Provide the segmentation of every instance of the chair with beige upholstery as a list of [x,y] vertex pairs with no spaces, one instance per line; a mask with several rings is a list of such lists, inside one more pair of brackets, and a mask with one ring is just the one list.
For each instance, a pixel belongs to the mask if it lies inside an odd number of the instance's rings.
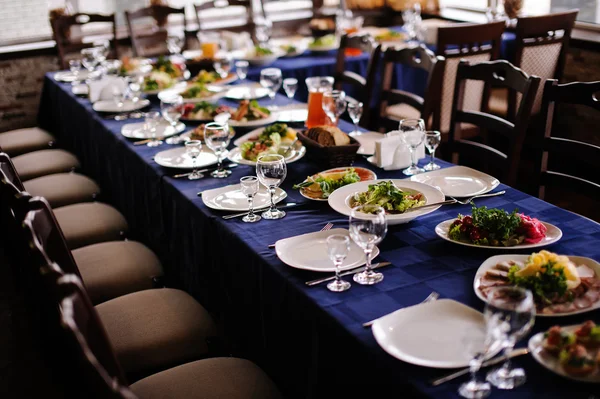
[[13,130],[0,133],[0,147],[5,152],[11,156],[16,156],[30,152],[50,148],[56,140],[49,132],[37,127],[32,127],[30,128],[26,128]]
[[[516,49],[514,65],[518,67],[528,74],[538,76],[543,80],[550,79],[560,80],[562,76],[571,33],[579,10],[573,10],[560,13],[528,17],[521,17],[517,19],[516,32]],[[514,118],[517,106],[521,98],[517,93],[502,89],[492,89],[489,106],[491,112],[497,115],[507,117],[510,121]],[[539,114],[541,108],[543,87],[540,87],[533,108],[533,115]]]
[[71,172],[77,169],[81,166],[79,161],[76,156],[62,149],[43,149],[16,156],[12,158],[13,163],[21,179],[25,181],[50,174]]
[[133,54],[140,57],[150,57],[164,55],[169,53],[166,43],[168,33],[164,26],[159,26],[159,30],[151,31],[147,29],[147,22],[149,18],[160,21],[163,25],[167,23],[169,15],[182,15],[182,19],[184,35],[187,30],[187,22],[185,16],[185,8],[174,8],[164,5],[153,5],[148,7],[133,11],[125,11],[126,18],[129,36],[131,38]]
[[[436,56],[424,46],[418,46],[400,49],[389,48],[384,51],[383,60],[383,74],[380,91],[381,99],[379,121],[380,130],[386,132],[392,130],[396,130],[400,119],[422,119],[426,121],[427,130],[439,130],[440,122],[440,114],[439,110],[445,59],[440,56]],[[423,97],[401,90],[392,88],[392,81],[395,68],[398,64],[408,67],[424,70],[427,74],[427,82]],[[399,119],[396,115],[401,115],[404,117]]]

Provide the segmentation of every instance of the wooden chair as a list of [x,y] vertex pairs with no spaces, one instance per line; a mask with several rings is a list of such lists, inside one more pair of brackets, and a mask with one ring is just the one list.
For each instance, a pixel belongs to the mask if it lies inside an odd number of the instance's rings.
[[159,29],[153,32],[144,32],[136,33],[134,27],[136,21],[142,19],[153,18],[157,21],[163,21],[165,24],[169,15],[178,14],[183,15],[183,24],[184,36],[187,31],[187,22],[185,16],[185,8],[180,9],[162,5],[155,5],[148,7],[133,11],[125,11],[129,35],[132,43],[132,47],[134,56],[150,57],[168,54],[168,50],[166,44],[168,33],[165,29]]
[[[381,100],[378,125],[383,132],[397,129],[400,118],[392,115],[401,115],[406,118],[415,119],[421,118],[425,120],[428,130],[439,130],[440,122],[440,102],[445,63],[445,58],[436,55],[424,46],[418,46],[402,49],[388,49],[383,52],[383,73],[380,90]],[[428,74],[424,97],[402,90],[392,88],[392,81],[396,64],[424,71]],[[396,111],[390,113],[390,108]]]
[[103,22],[112,24],[112,35],[113,37],[111,45],[112,49],[111,57],[118,58],[118,51],[115,14],[107,15],[82,13],[78,13],[73,15],[69,15],[57,16],[50,19],[51,25],[53,32],[53,37],[56,43],[57,47],[60,65],[62,69],[68,69],[67,55],[71,53],[76,53],[85,48],[91,47],[92,43],[84,43],[80,41],[73,41],[70,37],[71,26],[81,26],[90,23]]
[[[561,80],[562,76],[571,33],[579,10],[574,10],[566,12],[539,16],[517,18],[516,33],[516,48],[514,64],[528,74],[539,76],[542,80],[551,79]],[[490,110],[497,115],[506,116],[511,120],[515,117],[517,105],[521,98],[517,93],[504,90],[497,89],[491,91]],[[543,87],[540,87],[533,106],[533,115],[538,114],[541,108]]]
[[[475,160],[489,170],[493,168],[499,172],[499,178],[509,185],[514,185],[516,181],[520,156],[529,121],[534,100],[540,81],[539,77],[529,76],[505,60],[486,62],[471,65],[464,60],[459,63],[457,70],[448,145],[452,153],[452,162],[459,163],[459,157],[465,156],[470,160]],[[484,86],[482,98],[487,98],[491,84],[496,84],[501,87],[506,87],[520,93],[523,97],[514,123],[488,113],[470,109],[465,109],[465,94],[467,81],[474,81],[479,82]],[[462,123],[473,125],[481,132],[482,142],[475,141],[464,137],[461,131]],[[501,138],[505,140],[503,148],[496,148],[486,143],[493,138]]]
[[[370,123],[370,106],[374,89],[377,70],[381,55],[381,46],[375,42],[371,36],[367,34],[346,34],[342,36],[336,58],[336,62],[334,76],[334,87],[339,90],[343,90],[343,85],[347,84],[358,88],[363,94],[361,98],[356,100],[363,102],[363,114],[360,121],[360,125],[366,128]],[[361,76],[357,73],[345,70],[345,64],[346,60],[345,53],[345,49],[357,49],[362,52],[370,54],[369,60],[366,72],[366,77]]]
[[[204,31],[205,27],[199,12],[206,10],[216,8],[224,8],[217,5],[218,1],[208,0],[210,1],[205,1],[199,4],[194,4],[195,14],[198,26],[198,31]],[[251,23],[253,14],[251,0],[227,0],[228,6],[240,6],[245,8],[246,13],[246,17],[249,25]]]
[[[459,62],[463,59],[471,63],[491,61],[498,58],[503,33],[505,26],[504,21],[485,24],[460,24],[438,28],[438,34],[436,54],[442,56],[446,59],[442,89],[440,116],[440,130],[443,134],[449,132],[450,126],[456,73]],[[470,82],[465,85],[464,104],[465,109],[478,111],[487,109],[488,102],[484,97],[483,82]]]
[[600,81],[594,82],[576,82],[560,85],[557,80],[548,80],[545,84],[543,95],[542,115],[545,122],[545,127],[539,155],[540,166],[538,195],[541,200],[545,198],[547,186],[555,186],[575,193],[587,195],[596,203],[600,195],[600,181],[597,172],[600,167],[600,147],[590,143],[554,136],[552,130],[556,115],[556,107],[561,104],[582,105],[600,112],[600,104],[596,94],[600,92]]

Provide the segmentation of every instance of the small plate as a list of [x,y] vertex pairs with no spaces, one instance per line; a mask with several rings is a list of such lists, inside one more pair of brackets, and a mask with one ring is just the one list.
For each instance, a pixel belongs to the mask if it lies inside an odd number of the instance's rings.
[[277,109],[278,119],[279,122],[289,123],[296,122],[306,122],[308,115],[308,108],[307,104],[303,103],[296,103],[287,105],[283,106],[279,106]]
[[[127,124],[122,127],[121,132],[123,136],[132,139],[147,139],[152,138],[151,132],[144,129],[145,122],[139,122],[135,123],[131,123]],[[157,127],[155,133],[156,137],[169,137],[184,131],[186,127],[184,123],[177,124],[175,128],[170,124],[166,123],[160,123]]]
[[[288,238],[277,241],[275,245],[276,253],[280,260],[290,266],[296,268],[306,270],[322,272],[334,272],[335,268],[328,255],[326,238],[332,235],[339,234],[349,236],[349,231],[341,228],[337,228],[326,231],[315,232]],[[350,250],[346,258],[339,269],[344,270],[355,268],[366,263],[366,259],[363,250],[350,239]],[[379,255],[379,249],[375,247],[372,254],[372,259]]]
[[203,146],[201,152],[194,165],[192,158],[187,155],[185,147],[180,147],[174,148],[157,153],[154,158],[154,161],[161,166],[169,168],[188,169],[201,168],[207,166],[212,165],[217,163],[217,157],[214,152],[205,146]]
[[377,132],[363,132],[360,134],[353,134],[352,137],[358,141],[361,146],[356,154],[365,155],[373,155],[375,152],[375,141],[385,138],[385,134]]
[[455,197],[468,197],[486,193],[491,191],[499,185],[498,179],[486,174],[464,166],[454,166],[420,174],[411,177],[411,181],[416,181],[436,187],[442,191],[446,196]]
[[[506,254],[504,255],[497,255],[486,259],[477,271],[474,280],[473,287],[477,296],[483,301],[487,303],[487,299],[483,294],[480,289],[481,278],[485,275],[486,271],[492,268],[500,262],[513,260],[525,263],[529,255],[517,254]],[[600,278],[600,263],[590,258],[571,255],[567,255],[573,262],[577,266],[584,265],[593,270],[596,274],[596,278]],[[593,311],[596,309],[600,308],[600,301],[598,301],[590,307],[570,312],[549,314],[537,312],[535,317],[563,317]]]
[[266,97],[269,93],[268,89],[258,86],[239,85],[231,88],[223,94],[227,98],[236,100],[253,99],[257,99]]
[[[352,168],[358,173],[361,178],[361,181],[376,180],[378,176],[374,172],[368,169],[360,167],[355,167],[349,166],[347,167],[342,167],[334,168],[319,172],[315,175],[322,173],[342,171]],[[312,197],[306,194],[306,189],[302,187],[299,191],[302,196],[310,200],[319,201],[328,201],[328,198],[318,198]]]
[[100,100],[93,104],[93,109],[98,112],[129,112],[141,109],[149,105],[150,101],[147,99],[141,99],[136,103],[130,100],[125,100],[122,107],[118,107],[113,100]]
[[[162,101],[169,98],[180,94],[187,89],[188,85],[184,81],[183,83],[178,84],[172,88],[164,90],[158,93],[158,99]],[[210,96],[201,98],[183,98],[183,103],[197,103],[206,101],[207,102],[212,102],[216,101],[221,98],[224,94],[222,90],[214,90],[216,91],[208,90],[213,92],[214,94]],[[205,86],[210,90],[210,85]]]
[[[303,157],[306,153],[306,149],[299,140],[294,146],[294,150],[290,150],[289,154],[286,156],[285,160],[287,164],[295,162]],[[252,166],[256,166],[256,162],[244,159],[241,155],[241,148],[237,147],[229,151],[228,159],[233,162],[240,164]]]
[[228,124],[233,127],[253,127],[264,126],[276,122],[278,118],[277,112],[271,111],[271,114],[266,118],[256,120],[248,121],[236,121],[228,118]]
[[562,236],[562,231],[557,227],[549,223],[541,221],[547,227],[546,237],[539,242],[534,244],[522,244],[510,247],[498,246],[487,246],[479,245],[453,240],[448,237],[448,232],[450,225],[457,219],[449,219],[438,224],[435,229],[436,234],[441,238],[452,243],[469,247],[490,249],[499,250],[514,250],[538,248],[550,245],[560,240]]
[[[235,211],[242,212],[248,210],[248,200],[246,195],[241,192],[240,188],[240,184],[236,184],[205,191],[202,192],[202,199],[205,205],[212,209],[226,211]],[[259,185],[259,191],[254,198],[254,206],[255,210],[264,209],[270,207],[270,196],[269,191],[264,185]],[[287,193],[280,188],[275,189],[274,202],[278,203],[287,197]]]
[[[450,299],[441,299],[405,308],[401,311],[392,313],[376,320],[373,324],[372,331],[377,343],[388,353],[396,358],[409,363],[421,366],[437,368],[455,368],[468,366],[473,353],[477,352],[478,348],[466,349],[465,340],[467,336],[480,333],[482,343],[485,332],[485,323],[483,314],[465,305]],[[501,348],[497,348],[488,354],[488,358],[494,356]]]
[[[528,342],[528,347],[533,358],[540,364],[547,369],[565,378],[581,382],[596,383],[596,384],[600,383],[600,369],[596,368],[594,372],[586,376],[572,376],[565,372],[557,357],[549,353],[543,349],[544,332],[541,332],[531,337]],[[572,333],[580,326],[578,325],[562,326],[563,331]]]

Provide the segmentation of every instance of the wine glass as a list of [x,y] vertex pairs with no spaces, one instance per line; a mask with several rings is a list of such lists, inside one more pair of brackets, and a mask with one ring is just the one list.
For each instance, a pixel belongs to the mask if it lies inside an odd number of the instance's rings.
[[336,90],[330,90],[323,93],[322,104],[322,108],[325,113],[334,124],[334,126],[338,126],[339,118],[342,115],[346,108],[345,93],[344,91]]
[[222,167],[222,154],[226,152],[227,147],[230,142],[229,124],[216,122],[212,122],[205,125],[204,138],[206,144],[217,156],[217,169],[211,173],[211,176],[215,178],[225,178],[231,174],[231,171]]
[[272,23],[269,19],[262,17],[257,17],[254,19],[255,31],[255,36],[258,41],[260,45],[265,45],[269,40],[271,36],[272,32]]
[[471,358],[469,362],[469,369],[471,377],[469,381],[461,384],[458,391],[461,396],[470,399],[475,399],[484,398],[490,395],[491,391],[491,387],[489,383],[479,380],[477,375],[487,355],[491,352],[494,342],[489,329],[484,326],[480,328],[476,327],[470,327],[466,330],[462,340],[463,347],[467,353]]
[[287,78],[283,80],[283,87],[286,93],[287,97],[291,100],[292,100],[297,90],[298,86],[298,80],[295,78]]
[[424,132],[425,128],[423,119],[404,119],[400,121],[399,128],[401,140],[409,147],[411,158],[411,166],[403,170],[403,173],[408,176],[416,175],[425,171],[417,166],[418,161],[417,156],[417,148],[423,143],[425,136]]
[[426,165],[425,165],[423,169],[429,171],[436,170],[442,168],[434,162],[435,152],[441,141],[441,133],[438,131],[426,131],[425,134],[425,146],[430,154],[430,162]]
[[261,216],[254,213],[254,207],[253,203],[254,197],[257,193],[259,189],[259,182],[258,177],[254,176],[245,176],[240,179],[241,190],[243,194],[247,196],[249,205],[249,213],[242,218],[242,222],[251,223],[261,220]]
[[[164,119],[169,122],[170,125],[173,130],[176,131],[179,121],[182,116],[183,112],[183,100],[182,96],[178,95],[174,95],[172,96],[164,97],[160,103],[161,113]],[[170,140],[174,138],[172,136],[166,140],[166,144],[178,144],[180,139]]]
[[82,66],[81,60],[77,59],[74,59],[69,61],[69,69],[72,74],[74,78],[74,79],[71,84],[76,85],[80,84],[79,77],[79,76]]
[[93,48],[97,48],[97,57],[99,61],[100,64],[103,64],[106,60],[107,59],[110,52],[110,41],[108,40],[98,40],[93,42]]
[[97,49],[92,47],[93,48],[86,48],[81,50],[81,56],[82,54],[81,62],[84,67],[88,72],[88,79],[86,80],[91,80],[92,74],[98,64],[98,60],[96,55]]
[[330,259],[334,264],[335,268],[335,279],[326,286],[330,291],[337,292],[347,291],[351,285],[349,282],[341,280],[340,273],[340,267],[345,258],[346,258],[350,248],[350,241],[348,236],[338,234],[327,237],[328,254]]
[[268,155],[264,155],[258,158],[256,168],[257,175],[261,183],[269,189],[271,204],[270,209],[262,213],[261,216],[265,219],[271,220],[283,218],[287,213],[276,208],[274,200],[275,189],[282,183],[286,176],[287,172],[287,167],[283,156],[278,154],[270,154]]
[[147,143],[147,146],[152,147],[160,146],[163,142],[161,140],[157,140],[156,135],[157,127],[160,121],[161,116],[159,112],[155,111],[150,111],[144,114],[144,118],[145,116],[144,129],[148,132],[150,132],[152,140]]
[[144,83],[144,77],[140,75],[133,75],[126,78],[128,86],[129,91],[131,95],[131,99],[135,105],[139,102],[141,96],[143,81]]
[[236,73],[239,79],[242,80],[246,79],[248,73],[249,65],[248,61],[240,60],[241,61],[236,61],[235,64]]
[[121,111],[124,106],[124,100],[125,94],[123,90],[115,85],[111,87],[113,100],[115,104],[119,110],[118,112],[122,112]]
[[357,101],[347,102],[347,109],[348,113],[354,124],[354,131],[348,134],[353,137],[362,134],[358,129],[358,124],[362,116],[363,110],[363,103]]
[[[517,341],[524,337],[532,328],[535,320],[535,305],[531,291],[515,286],[502,286],[491,288],[484,312],[485,319],[493,337],[502,343],[504,355],[509,355]],[[512,389],[525,383],[527,377],[523,368],[511,368],[510,358],[502,366],[488,373],[485,379],[500,389]]]
[[266,68],[261,71],[260,78],[260,84],[265,88],[269,90],[269,98],[274,101],[277,91],[281,88],[282,82],[282,74],[280,69],[276,68]]
[[169,53],[173,55],[179,55],[184,45],[184,39],[182,36],[178,35],[170,35],[169,37],[168,35],[166,42]]
[[373,272],[371,268],[371,256],[375,245],[381,242],[387,233],[387,220],[385,216],[385,211],[381,206],[377,205],[366,204],[358,206],[352,209],[349,220],[350,236],[355,243],[365,252],[366,260],[365,270],[354,275],[354,281],[363,285],[372,285],[381,282],[384,278],[383,273]]
[[215,70],[223,80],[228,76],[232,66],[232,57],[228,54],[223,54],[225,55],[220,55],[214,58],[213,66]]
[[199,172],[196,166],[196,162],[201,153],[202,149],[202,142],[199,140],[189,140],[185,142],[185,146],[186,154],[192,159],[193,171],[188,176],[188,180],[196,180],[204,177],[202,173]]

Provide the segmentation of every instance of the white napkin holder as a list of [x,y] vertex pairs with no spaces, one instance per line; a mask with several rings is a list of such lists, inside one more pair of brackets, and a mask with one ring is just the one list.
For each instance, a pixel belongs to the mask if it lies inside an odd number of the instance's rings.
[[[400,131],[391,131],[382,139],[375,141],[375,153],[373,158],[377,166],[389,170],[403,169],[411,165],[411,156],[409,147],[401,140]],[[425,157],[425,153],[424,144],[422,143],[417,149],[417,156],[419,160]]]
[[100,80],[96,81],[92,81],[88,84],[89,88],[89,98],[92,103],[103,100],[112,100],[114,97],[114,87],[118,92],[122,93],[126,91],[127,87],[126,80],[120,77],[111,76],[107,76]]

